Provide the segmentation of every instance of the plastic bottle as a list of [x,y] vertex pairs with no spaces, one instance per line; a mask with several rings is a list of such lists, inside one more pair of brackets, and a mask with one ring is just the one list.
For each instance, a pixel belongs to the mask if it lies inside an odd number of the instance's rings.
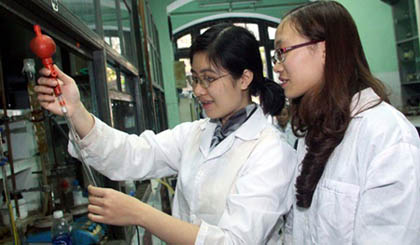
[[54,217],[52,226],[51,230],[52,240],[52,244],[57,245],[55,244],[66,245],[72,245],[71,234],[71,230],[70,226],[67,221],[63,216],[63,211],[61,210],[56,210],[58,211],[54,211],[53,216]]

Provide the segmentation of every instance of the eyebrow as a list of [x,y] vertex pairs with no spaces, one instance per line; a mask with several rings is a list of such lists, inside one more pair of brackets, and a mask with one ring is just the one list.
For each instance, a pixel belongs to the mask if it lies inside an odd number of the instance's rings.
[[[201,69],[199,72],[199,73],[210,72],[216,74],[216,72],[210,68],[203,68],[205,69]],[[198,73],[193,69],[191,69],[192,74],[193,73],[197,73],[196,74]]]
[[281,45],[282,41],[283,40],[278,40],[276,41],[275,42],[275,47],[279,47]]

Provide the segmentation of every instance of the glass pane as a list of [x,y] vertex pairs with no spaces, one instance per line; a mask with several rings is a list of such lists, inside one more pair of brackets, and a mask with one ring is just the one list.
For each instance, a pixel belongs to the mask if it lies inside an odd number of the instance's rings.
[[95,10],[93,0],[80,0],[76,1],[72,0],[62,0],[61,3],[69,10],[75,15],[81,19],[90,29],[94,30],[96,29],[95,20]]
[[[191,63],[189,58],[183,58],[178,60],[184,62],[185,66],[184,65],[185,71],[185,77],[187,78],[192,75],[191,70]],[[189,82],[186,82],[186,87],[184,89],[188,90],[186,91],[191,91],[192,89],[192,88]]]
[[109,90],[119,91],[118,90],[118,86],[117,82],[118,82],[117,78],[117,74],[115,68],[110,65],[107,65],[107,86]]
[[104,37],[105,42],[109,45],[111,45],[111,38],[109,37]]
[[122,72],[121,72],[120,76],[121,90],[123,92],[133,95],[132,91],[133,81],[131,77],[127,75]]
[[151,81],[156,83],[156,79],[154,71],[154,64],[153,62],[155,58],[154,55],[154,53],[151,46],[149,42],[147,43],[148,47],[149,55],[149,61],[148,59],[150,70],[151,68],[151,72],[150,77],[151,75]]
[[264,77],[268,77],[267,61],[266,59],[265,52],[265,48],[263,46],[259,46],[261,47],[259,48],[262,61],[263,65],[263,73]]
[[200,30],[200,34],[204,33],[204,32],[210,28],[211,27],[205,27],[207,28],[203,28]]
[[120,79],[121,87],[121,91],[126,92],[128,88],[127,84],[126,83],[126,78],[124,74],[122,73],[121,72]]
[[73,77],[75,76],[84,75],[88,75],[88,65],[89,61],[77,55],[75,55],[72,53],[70,53],[70,73],[69,75]]
[[114,49],[120,54],[121,54],[120,38],[118,32],[118,24],[115,0],[101,0],[101,7],[103,24],[104,36],[104,40]]
[[243,27],[247,29],[252,33],[253,33],[257,40],[260,40],[259,30],[258,28],[258,24],[252,23],[234,23],[234,25]]
[[275,36],[276,28],[272,27],[268,27],[268,32],[269,38],[270,40],[274,40],[275,38]]
[[166,128],[166,120],[164,107],[165,103],[164,96],[161,91],[160,91],[156,89],[154,91],[156,96],[154,101],[154,105],[156,113],[157,119],[158,124],[156,125],[157,127],[157,131],[159,132]]
[[183,36],[177,40],[177,45],[178,49],[185,48],[189,48],[191,45],[191,34],[187,34]]
[[113,121],[114,128],[121,130],[127,133],[132,134],[136,133],[135,108],[135,104],[132,102],[123,101],[117,100],[111,100],[112,109]]
[[154,76],[155,80],[154,80],[157,84],[161,85],[160,82],[161,82],[159,78],[158,71],[158,65],[156,53],[154,51],[155,56],[154,54],[153,64],[153,68]]
[[191,66],[190,59],[188,58],[182,58],[178,60],[184,62],[185,66],[185,74],[187,75],[191,75]]
[[163,89],[164,87],[162,72],[162,65],[160,61],[161,60],[158,60],[157,73],[159,78],[160,84],[160,85]]
[[120,54],[121,54],[121,47],[120,38],[115,36],[111,37],[110,38],[111,44],[110,42],[111,47],[115,50]]
[[69,75],[74,79],[78,86],[80,94],[81,100],[85,106],[90,112],[94,110],[92,102],[91,88],[90,84],[89,71],[89,64],[92,62],[89,60],[87,60],[75,54],[71,53],[69,54],[70,62],[70,71]]
[[134,53],[132,48],[131,27],[131,13],[128,9],[125,3],[125,1],[121,0],[120,1],[121,18],[123,33],[123,39],[125,46],[125,50],[124,54],[129,60],[133,61],[134,57]]

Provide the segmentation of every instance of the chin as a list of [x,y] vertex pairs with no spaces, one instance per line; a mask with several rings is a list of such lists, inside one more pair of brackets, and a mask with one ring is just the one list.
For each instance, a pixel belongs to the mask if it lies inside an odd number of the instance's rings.
[[285,92],[285,96],[290,99],[295,99],[293,98],[299,97],[291,93],[288,93],[286,90]]
[[303,94],[298,93],[288,90],[290,91],[286,90],[284,92],[286,97],[290,99],[295,99],[302,96]]
[[219,118],[218,115],[211,112],[207,112],[206,110],[206,114],[208,118],[213,119],[218,119]]

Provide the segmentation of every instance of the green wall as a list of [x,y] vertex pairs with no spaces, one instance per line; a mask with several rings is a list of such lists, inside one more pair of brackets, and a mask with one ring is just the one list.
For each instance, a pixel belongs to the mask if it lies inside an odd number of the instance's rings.
[[168,117],[168,124],[169,128],[172,128],[180,122],[179,115],[178,101],[177,94],[175,86],[174,71],[173,67],[174,57],[174,53],[171,41],[169,37],[169,30],[167,17],[166,10],[166,6],[171,3],[171,0],[150,0],[149,2],[152,13],[153,18],[159,33],[160,50],[162,65],[162,70],[164,82],[165,97]]
[[358,28],[360,37],[371,69],[373,73],[377,73],[398,71],[398,67],[396,46],[391,6],[379,0],[336,0],[347,8],[353,17]]

